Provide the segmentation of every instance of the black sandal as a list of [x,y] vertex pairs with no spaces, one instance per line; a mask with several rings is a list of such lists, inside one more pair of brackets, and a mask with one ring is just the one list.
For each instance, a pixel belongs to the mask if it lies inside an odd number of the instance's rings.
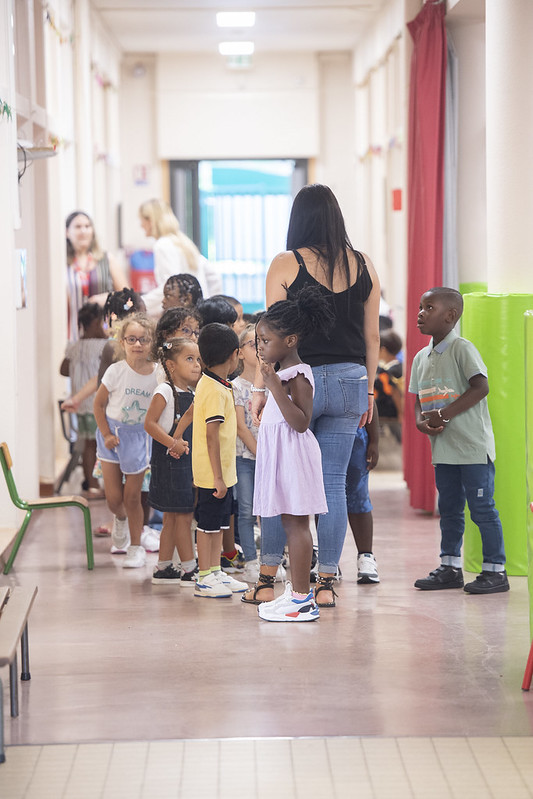
[[[335,598],[337,595],[333,587],[334,576],[328,577],[323,577],[317,574],[316,582],[317,584],[314,590],[315,601],[317,606],[320,608],[330,608],[336,606]],[[318,602],[318,596],[320,592],[325,590],[331,591],[333,595],[333,602]]]
[[259,574],[258,582],[255,585],[253,591],[254,591],[252,599],[246,599],[244,593],[241,597],[241,601],[248,604],[258,605],[262,603],[264,600],[257,599],[257,595],[262,589],[269,588],[274,588],[275,580],[275,576],[263,574]]

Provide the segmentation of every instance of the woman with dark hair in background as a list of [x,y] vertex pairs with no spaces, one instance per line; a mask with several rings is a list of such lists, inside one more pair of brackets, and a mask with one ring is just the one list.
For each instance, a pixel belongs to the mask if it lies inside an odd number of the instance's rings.
[[66,218],[67,280],[69,323],[68,339],[74,341],[79,338],[78,323],[78,310],[88,302],[95,302],[103,306],[110,291],[119,290],[128,283],[124,274],[117,261],[108,253],[103,251],[99,246],[91,218],[83,211],[74,211]]

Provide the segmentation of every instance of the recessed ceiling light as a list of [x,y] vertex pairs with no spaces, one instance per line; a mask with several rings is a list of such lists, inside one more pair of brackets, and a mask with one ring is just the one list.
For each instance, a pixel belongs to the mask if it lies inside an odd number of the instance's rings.
[[254,52],[254,43],[250,41],[232,41],[230,42],[221,42],[219,45],[219,52],[223,55],[252,55]]
[[218,27],[252,27],[255,23],[255,12],[218,12],[216,15],[217,23]]

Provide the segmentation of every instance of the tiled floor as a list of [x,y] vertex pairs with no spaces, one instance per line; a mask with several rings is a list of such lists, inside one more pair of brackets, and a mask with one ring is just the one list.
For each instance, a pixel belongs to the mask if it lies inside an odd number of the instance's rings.
[[[33,521],[10,576],[0,578],[0,583],[40,586],[30,621],[31,682],[20,685],[20,717],[10,720],[7,671],[3,670],[7,762],[0,766],[0,797],[168,797],[316,797],[424,797],[533,797],[533,696],[520,690],[529,644],[527,578],[513,577],[509,594],[473,598],[460,591],[421,593],[413,589],[412,582],[435,566],[438,549],[438,520],[410,509],[400,473],[381,471],[372,475],[376,546],[382,581],[379,586],[358,586],[354,580],[355,550],[347,537],[337,609],[323,612],[319,623],[308,625],[274,625],[259,621],[255,610],[235,599],[212,601],[194,599],[191,589],[152,588],[147,570],[122,570],[120,557],[109,556],[109,540],[95,539],[96,569],[86,571],[81,520],[75,510],[48,511]],[[93,504],[93,526],[109,519],[103,502]]]
[[12,747],[0,774],[0,788],[5,799],[278,799],[390,799],[527,799],[533,796],[533,738],[319,738],[232,740],[199,740]]

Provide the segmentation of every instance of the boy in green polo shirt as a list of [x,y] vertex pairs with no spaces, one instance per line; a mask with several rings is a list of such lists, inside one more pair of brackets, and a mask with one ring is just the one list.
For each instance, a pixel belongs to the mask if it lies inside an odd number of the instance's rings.
[[196,388],[193,414],[192,467],[194,483],[198,488],[198,499],[196,513],[197,523],[197,542],[199,573],[195,588],[195,596],[218,598],[246,591],[249,586],[221,570],[220,564],[223,530],[229,528],[232,503],[231,487],[237,483],[236,466],[236,444],[237,428],[232,386],[227,378],[238,366],[239,339],[232,329],[225,324],[211,323],[202,327],[198,342],[200,355],[205,366],[204,372]]
[[[441,565],[426,577],[415,582],[415,587],[422,590],[437,590],[462,587],[467,593],[480,594],[504,592],[510,590],[505,568],[505,553],[501,522],[494,502],[495,444],[486,397],[489,391],[486,368],[478,351],[471,342],[458,336],[454,329],[463,312],[463,299],[458,291],[446,287],[439,287],[422,294],[417,324],[421,333],[432,336],[431,343],[417,354],[413,361],[409,391],[417,395],[415,409],[417,429],[430,437],[437,489],[441,532]],[[472,582],[464,585],[461,563],[461,548],[464,531],[464,502],[467,501],[472,519],[481,532],[483,555],[482,573]]]

